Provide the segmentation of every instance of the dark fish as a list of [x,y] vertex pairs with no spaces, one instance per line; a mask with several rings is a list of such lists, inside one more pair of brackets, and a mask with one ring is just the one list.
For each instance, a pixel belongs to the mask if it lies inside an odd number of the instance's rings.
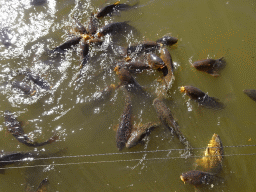
[[132,91],[140,93],[144,93],[144,89],[141,86],[133,77],[130,73],[128,69],[124,66],[117,65],[114,70],[118,76],[121,82],[120,85],[127,85],[125,86],[129,89],[132,89]]
[[179,40],[175,37],[169,36],[163,36],[163,37],[157,40],[157,41],[155,42],[160,43],[164,45],[170,46],[177,43],[178,41]]
[[116,3],[109,5],[106,6],[101,9],[96,15],[97,18],[99,18],[107,16],[107,15],[110,16],[115,12],[120,11],[128,10],[134,8],[137,4],[132,6],[127,4],[120,4],[120,1],[117,1]]
[[3,168],[4,166],[16,163],[16,162],[29,157],[33,157],[34,155],[33,153],[29,152],[0,152],[0,167]]
[[149,53],[148,55],[147,53],[147,58],[148,64],[152,67],[150,68],[156,69],[160,69],[160,70],[164,68],[167,68],[164,63],[162,59],[155,54],[153,53]]
[[136,45],[134,45],[128,46],[127,51],[127,55],[136,54],[140,54],[152,52],[159,48],[160,48],[160,44],[156,43],[158,42],[150,41],[144,41],[146,42],[142,42]]
[[2,28],[0,31],[0,38],[3,45],[7,48],[8,48],[12,45],[10,41],[11,41],[8,35],[9,31],[8,28]]
[[80,69],[81,69],[86,65],[89,60],[90,55],[89,54],[89,44],[85,41],[87,40],[82,39],[81,42],[80,46],[81,50],[80,54],[81,62]]
[[196,101],[201,105],[210,108],[220,109],[224,108],[224,104],[220,102],[219,103],[219,99],[212,97],[209,96],[205,93],[199,89],[195,87],[191,86],[182,86],[180,89],[181,92],[185,92],[191,99]]
[[118,65],[122,65],[124,67],[131,73],[137,72],[141,72],[146,69],[150,69],[150,66],[147,64],[143,62],[138,61],[134,61],[132,62],[128,62],[118,63]]
[[169,108],[166,106],[164,102],[157,98],[155,100],[154,98],[153,104],[158,116],[158,117],[163,125],[167,128],[174,134],[177,136],[182,144],[189,149],[190,148],[192,148],[189,143],[185,137],[181,132],[179,127],[177,123],[174,119]]
[[77,32],[81,34],[88,34],[88,33],[85,27],[83,27],[85,26],[81,24],[77,19],[73,18],[75,22],[75,27],[73,29],[74,32]]
[[117,130],[116,137],[116,144],[119,151],[123,149],[125,146],[129,138],[130,138],[132,127],[131,117],[132,113],[132,106],[131,99],[129,93],[126,93],[125,103],[125,107],[122,115],[121,118],[119,126]]
[[214,180],[218,179],[217,178],[216,174],[214,174],[207,172],[200,171],[196,170],[192,170],[182,174],[180,177],[181,180],[185,183],[191,184],[197,186],[197,185],[208,184],[212,184]]
[[102,45],[104,41],[100,39],[96,38],[92,39],[89,39],[88,43],[91,44],[93,44],[97,46],[101,46]]
[[62,44],[55,48],[51,51],[52,53],[57,52],[62,52],[68,49],[72,49],[71,48],[79,43],[82,37],[80,36],[76,36]]
[[98,37],[101,37],[106,35],[107,34],[112,34],[110,35],[119,34],[126,33],[132,30],[134,30],[134,28],[130,25],[129,25],[127,21],[123,22],[117,22],[111,23],[99,29],[99,32],[97,34]]
[[256,101],[256,90],[252,89],[246,89],[242,91],[253,100]]
[[89,34],[94,35],[96,32],[98,28],[98,21],[96,17],[95,18],[93,12],[90,17],[89,22],[87,26],[87,30]]
[[160,57],[163,61],[165,65],[166,66],[168,71],[167,75],[164,76],[164,80],[166,84],[166,88],[167,90],[170,89],[171,85],[172,85],[173,81],[175,78],[173,73],[174,71],[174,67],[173,63],[172,58],[167,48],[162,47],[160,52],[160,54],[161,52]]
[[205,151],[204,157],[200,158],[201,159],[196,159],[196,162],[199,167],[205,171],[209,172],[218,173],[222,170],[222,164],[224,152],[223,150],[223,146],[219,136],[217,134],[213,134],[212,138],[209,143]]
[[5,120],[5,124],[8,128],[8,131],[20,142],[30,147],[37,147],[52,143],[58,139],[58,135],[55,135],[46,141],[41,143],[33,142],[29,139],[29,138],[24,132],[23,128],[22,128],[20,123],[10,111],[5,111],[4,116]]
[[26,74],[31,81],[32,81],[43,89],[48,90],[50,90],[52,86],[50,86],[48,82],[39,76],[40,75],[32,74],[31,72],[27,71]]
[[41,5],[45,4],[47,1],[48,0],[31,0],[30,3],[32,5],[38,6]]
[[34,95],[36,92],[36,90],[27,84],[27,83],[19,81],[13,81],[12,83],[12,87],[15,88],[19,89],[25,93],[26,94],[30,95]]
[[126,147],[129,148],[130,148],[138,144],[146,135],[150,134],[150,132],[154,129],[160,125],[155,123],[150,122],[145,124],[144,124],[138,127],[136,130],[132,131],[131,135],[126,144]]
[[224,68],[226,63],[225,64],[224,57],[221,58],[216,60],[212,59],[206,59],[194,62],[192,65],[198,70],[201,71],[203,71],[212,75],[213,76],[219,76],[218,71],[223,68]]
[[49,180],[47,178],[45,179],[41,182],[36,190],[36,192],[46,192],[47,190],[47,188],[49,184]]

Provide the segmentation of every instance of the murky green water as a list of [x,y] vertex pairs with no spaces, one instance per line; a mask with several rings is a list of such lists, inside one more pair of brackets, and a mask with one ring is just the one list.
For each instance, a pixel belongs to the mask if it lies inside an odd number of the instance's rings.
[[[193,186],[183,184],[179,177],[181,173],[195,169],[195,158],[182,158],[182,150],[157,152],[151,152],[156,150],[183,149],[182,144],[163,127],[155,130],[146,140],[144,145],[140,144],[131,149],[125,149],[119,152],[116,147],[114,129],[118,123],[124,107],[124,96],[122,90],[117,90],[106,101],[92,105],[90,101],[94,94],[112,83],[118,85],[118,78],[113,70],[117,57],[91,47],[92,59],[84,70],[84,75],[81,81],[74,83],[79,70],[79,51],[70,51],[60,58],[49,61],[43,52],[61,44],[69,38],[69,32],[72,27],[72,15],[85,24],[90,14],[107,3],[102,0],[61,1],[49,0],[44,6],[31,6],[30,1],[0,0],[1,16],[1,28],[7,28],[12,45],[8,48],[0,43],[0,55],[1,63],[0,70],[1,96],[0,113],[2,121],[0,126],[1,150],[8,151],[38,151],[44,159],[30,161],[10,166],[0,178],[1,191],[25,191],[27,184],[35,188],[45,177],[50,180],[49,191],[191,191],[195,190]],[[256,140],[255,122],[256,104],[243,93],[243,89],[256,89],[255,62],[255,41],[256,7],[253,0],[235,1],[208,0],[188,1],[151,0],[151,1],[140,0],[138,9],[122,12],[120,15],[103,19],[100,23],[115,21],[127,21],[139,31],[141,35],[128,36],[126,41],[116,42],[123,46],[143,40],[155,40],[169,33],[178,38],[178,44],[169,49],[175,64],[175,81],[165,102],[171,110],[183,133],[195,148],[194,155],[203,155],[204,149],[215,132],[220,136],[224,146],[240,146],[240,147],[224,147],[225,154],[222,172],[218,175],[224,180],[218,184],[199,189],[203,191],[255,191],[255,174],[254,167],[256,148],[243,145],[254,145]],[[5,130],[3,114],[6,109],[16,113],[18,120],[23,122],[24,129],[34,140],[45,141],[55,132],[61,133],[58,142],[35,149],[22,145],[10,134]],[[35,96],[29,97],[11,88],[11,81],[23,79],[16,72],[28,68],[38,73],[54,87],[50,91],[38,90]],[[203,108],[179,92],[179,87],[183,85],[194,85],[211,96],[219,98],[226,106],[224,110],[214,110]],[[147,100],[143,97],[133,95],[133,120],[137,123],[144,123],[158,120],[151,99]],[[191,67],[193,61],[208,58],[225,57],[227,65],[219,77],[215,78]],[[148,90],[154,92],[158,86],[157,79],[160,75],[156,72],[144,72],[135,76],[136,80]]]

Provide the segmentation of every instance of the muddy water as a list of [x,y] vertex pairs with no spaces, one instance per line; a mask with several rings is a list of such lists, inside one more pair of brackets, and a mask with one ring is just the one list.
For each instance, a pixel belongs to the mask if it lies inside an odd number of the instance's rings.
[[[61,1],[49,0],[44,5],[38,6],[30,5],[30,1],[1,0],[1,27],[7,35],[9,46],[0,44],[1,71],[0,76],[0,113],[2,121],[0,126],[1,150],[8,151],[36,151],[41,159],[19,163],[9,167],[1,177],[1,191],[24,191],[28,186],[34,190],[45,177],[50,181],[49,191],[195,191],[193,186],[183,184],[179,177],[181,173],[195,169],[195,157],[184,158],[182,144],[163,127],[159,127],[146,139],[144,144],[119,152],[116,147],[114,130],[118,123],[124,107],[124,95],[122,90],[115,90],[107,100],[97,103],[91,101],[96,94],[110,84],[118,84],[119,80],[113,70],[118,57],[96,47],[91,47],[91,60],[83,71],[83,76],[79,81],[75,81],[79,71],[79,47],[58,57],[50,57],[44,53],[69,39],[73,23],[72,17],[75,17],[85,25],[90,14],[106,4],[104,0],[88,1]],[[140,0],[138,8],[99,21],[101,25],[114,21],[127,21],[137,29],[137,33],[130,34],[121,39],[105,39],[121,46],[133,44],[142,40],[155,40],[166,34],[171,34],[179,39],[178,43],[169,49],[175,64],[175,81],[165,102],[171,110],[183,133],[195,149],[193,156],[201,156],[214,132],[220,136],[224,146],[240,146],[223,148],[225,154],[222,171],[219,175],[220,181],[215,184],[198,189],[202,191],[255,191],[254,179],[256,175],[254,171],[256,148],[244,145],[255,145],[255,103],[243,93],[243,89],[256,89],[255,62],[255,40],[254,27],[256,23],[255,8],[254,2],[249,0],[239,1],[202,0],[196,1],[148,1]],[[44,141],[57,132],[61,135],[57,143],[34,149],[20,144],[11,134],[7,133],[3,116],[5,110],[13,111],[25,130],[34,141]],[[38,92],[33,96],[26,96],[19,91],[11,88],[11,81],[25,79],[19,72],[28,69],[40,75],[52,85],[52,90],[46,91],[35,86]],[[220,99],[225,105],[224,110],[214,110],[203,108],[179,92],[179,86],[192,84],[212,96]],[[152,103],[154,97],[147,98],[133,94],[133,121],[137,123],[158,122]],[[197,71],[191,67],[191,63],[200,59],[225,57],[227,64],[218,77],[213,77],[203,72]],[[157,91],[159,73],[150,71],[135,75],[136,80],[153,95]]]

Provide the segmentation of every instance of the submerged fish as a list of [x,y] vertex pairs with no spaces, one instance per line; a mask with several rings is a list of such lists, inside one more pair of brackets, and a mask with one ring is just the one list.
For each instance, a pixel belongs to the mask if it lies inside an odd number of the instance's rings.
[[164,45],[170,46],[177,43],[178,42],[178,38],[166,35],[167,36],[164,36],[156,41],[158,43],[160,43]]
[[123,149],[125,146],[127,142],[130,137],[132,129],[131,114],[132,116],[132,105],[131,98],[129,94],[130,93],[127,93],[125,99],[125,107],[123,113],[121,117],[120,123],[116,133],[116,144],[119,151]]
[[25,134],[23,129],[21,126],[20,122],[15,118],[14,114],[9,111],[5,111],[4,116],[5,120],[5,124],[8,128],[8,131],[20,142],[30,147],[36,147],[43,146],[47,144],[50,144],[54,142],[58,139],[58,135],[57,134],[52,137],[46,141],[41,143],[33,142],[29,139],[29,137]]
[[80,36],[76,36],[71,39],[58,46],[51,51],[52,53],[57,52],[62,52],[68,49],[70,49],[74,46],[78,44],[79,44],[80,41],[82,37]]
[[121,4],[120,1],[117,1],[116,3],[109,5],[106,6],[101,9],[96,15],[97,19],[98,18],[104,17],[108,15],[111,16],[114,12],[118,11],[122,11],[127,10],[134,8],[137,4],[132,6],[127,4]]
[[29,152],[0,152],[0,166],[1,168],[7,165],[13,164],[16,163],[16,162],[29,157],[33,157],[34,155],[33,153]]
[[126,33],[132,30],[136,30],[130,25],[129,25],[127,21],[123,21],[125,22],[115,22],[108,24],[101,28],[100,27],[98,34],[97,32],[97,37],[101,37],[106,35],[107,34],[112,34],[110,35],[119,34]]
[[205,93],[199,89],[195,87],[191,86],[182,86],[180,89],[181,92],[185,92],[191,99],[196,101],[201,105],[209,108],[220,109],[224,108],[224,104],[220,102],[219,103],[219,99],[212,97],[209,96]]
[[174,79],[175,79],[173,72],[174,72],[174,67],[173,63],[172,58],[169,52],[166,48],[162,47],[160,53],[161,51],[160,57],[163,61],[165,65],[167,68],[168,73],[164,76],[164,80],[166,84],[166,88],[167,90],[170,89]]
[[206,149],[204,157],[196,160],[197,165],[201,167],[199,168],[203,168],[204,171],[218,173],[221,171],[222,167],[223,155],[224,155],[222,143],[219,136],[217,134],[213,134],[212,138],[209,143]]
[[25,93],[25,94],[33,96],[31,95],[34,95],[36,92],[36,90],[27,84],[27,83],[19,81],[13,81],[12,83],[12,87],[15,88],[19,89]]
[[28,71],[26,72],[25,73],[31,81],[32,81],[43,89],[48,90],[50,90],[52,87],[49,83],[38,75],[31,73],[33,72]]
[[216,180],[218,177],[214,174],[207,172],[200,171],[196,170],[192,170],[182,174],[180,177],[181,180],[185,183],[191,184],[197,186],[197,185],[208,184],[212,184],[214,180]]
[[131,45],[127,47],[127,54],[128,56],[132,54],[141,54],[146,53],[153,52],[159,48],[160,48],[160,44],[156,42],[152,41],[145,41],[135,45]]
[[47,188],[49,184],[49,180],[47,178],[43,180],[39,185],[35,192],[46,192],[47,190]]
[[94,35],[96,32],[98,28],[98,21],[96,17],[95,18],[93,12],[90,17],[89,22],[87,26],[87,32],[92,35]]
[[82,39],[81,41],[80,48],[81,48],[80,57],[81,62],[80,69],[81,69],[86,65],[89,60],[90,55],[89,54],[89,44],[85,41],[87,40]]
[[244,93],[253,100],[256,101],[256,90],[252,89],[246,89],[242,91],[244,92]]
[[197,61],[192,64],[192,66],[196,68],[197,70],[202,71],[203,71],[210,74],[211,75],[217,77],[215,76],[219,76],[218,71],[226,66],[225,65],[224,57],[221,58],[216,60],[214,59],[206,59]]
[[174,134],[178,137],[181,143],[187,148],[192,148],[189,143],[185,137],[181,132],[179,127],[177,123],[174,119],[169,108],[166,106],[164,102],[157,98],[155,100],[154,98],[153,104],[159,119],[160,119],[161,123],[167,128]]
[[160,125],[156,123],[154,123],[150,122],[139,126],[138,127],[137,129],[132,131],[131,135],[126,144],[126,147],[129,148],[130,148],[138,144],[146,135],[150,134],[150,132],[154,129]]
[[30,3],[32,5],[36,5],[37,6],[45,4],[47,1],[48,0],[31,0]]

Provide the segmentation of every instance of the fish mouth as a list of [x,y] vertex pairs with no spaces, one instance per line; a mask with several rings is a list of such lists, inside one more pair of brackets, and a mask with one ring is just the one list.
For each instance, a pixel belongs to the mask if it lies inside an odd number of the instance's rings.
[[180,87],[180,92],[185,92],[185,87],[183,86]]
[[91,37],[90,35],[86,35],[82,34],[81,36],[85,41],[92,38]]
[[183,176],[181,174],[180,178],[184,183],[185,185],[185,180]]

